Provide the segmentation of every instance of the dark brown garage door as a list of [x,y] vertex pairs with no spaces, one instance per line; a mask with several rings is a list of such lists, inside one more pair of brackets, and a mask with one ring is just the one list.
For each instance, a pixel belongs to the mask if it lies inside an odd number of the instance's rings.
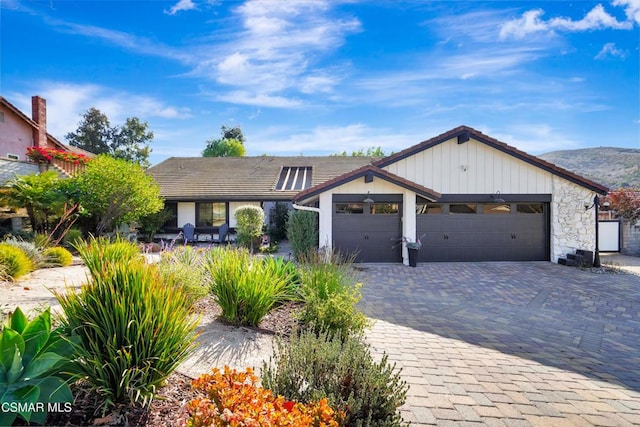
[[531,202],[514,203],[423,203],[417,205],[417,227],[418,235],[424,235],[422,248],[419,253],[419,260],[424,261],[534,261],[549,260],[549,203]]
[[[398,243],[401,235],[402,195],[389,195],[373,194],[371,195],[334,195],[333,206],[333,246],[343,254],[355,254],[357,262],[402,262],[401,247]],[[369,198],[375,202],[365,204],[364,199]]]

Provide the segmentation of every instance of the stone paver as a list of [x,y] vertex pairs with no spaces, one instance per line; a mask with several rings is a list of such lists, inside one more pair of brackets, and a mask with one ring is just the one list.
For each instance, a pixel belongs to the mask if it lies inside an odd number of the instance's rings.
[[360,308],[376,322],[367,337],[376,355],[387,352],[390,361],[403,368],[402,376],[410,386],[406,404],[402,408],[403,417],[413,425],[538,426],[640,426],[640,276],[628,274],[598,274],[545,262],[525,263],[424,263],[415,268],[392,264],[365,265],[359,276],[364,285]]

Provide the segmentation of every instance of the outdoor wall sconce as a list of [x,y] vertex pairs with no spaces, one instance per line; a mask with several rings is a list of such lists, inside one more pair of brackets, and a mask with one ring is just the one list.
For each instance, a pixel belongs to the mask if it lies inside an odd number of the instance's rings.
[[363,203],[374,203],[374,201],[370,196],[370,191],[369,193],[368,191],[367,196],[363,201]]
[[496,191],[496,193],[490,195],[491,199],[493,199],[493,202],[498,203],[505,203],[506,201],[502,198],[500,196],[500,191]]

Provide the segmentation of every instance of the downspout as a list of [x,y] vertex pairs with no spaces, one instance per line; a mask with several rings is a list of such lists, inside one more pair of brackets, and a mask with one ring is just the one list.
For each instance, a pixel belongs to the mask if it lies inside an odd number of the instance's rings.
[[313,212],[320,213],[320,209],[319,208],[304,206],[293,203],[292,206],[294,209],[299,210],[309,211]]

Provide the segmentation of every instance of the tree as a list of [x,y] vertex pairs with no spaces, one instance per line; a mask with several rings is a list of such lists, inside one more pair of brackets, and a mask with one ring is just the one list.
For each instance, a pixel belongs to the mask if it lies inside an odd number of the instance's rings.
[[640,220],[640,189],[626,188],[622,188],[613,191],[609,194],[609,198],[611,201],[611,208],[615,210],[622,218],[632,225]]
[[236,127],[230,128],[223,125],[221,128],[221,138],[208,140],[205,148],[202,153],[202,157],[240,157],[245,156],[246,152],[244,145],[245,138],[240,128]]
[[211,140],[207,141],[207,145],[202,154],[203,157],[243,157],[246,153],[245,147],[238,140],[232,139],[219,139],[217,140]]
[[294,257],[299,260],[303,256],[318,247],[319,234],[318,225],[318,214],[314,212],[302,210],[294,210],[289,216],[287,227],[287,236],[292,248]]
[[117,158],[135,162],[146,168],[149,164],[148,158],[151,152],[149,145],[152,141],[154,136],[153,132],[148,130],[148,122],[141,122],[138,117],[127,118],[124,125],[112,127],[107,116],[93,106],[83,115],[77,130],[67,134],[66,138],[70,145],[86,150],[95,154],[107,154]]
[[70,132],[65,137],[71,146],[80,148],[95,154],[106,154],[110,153],[110,144],[113,134],[113,130],[106,115],[96,108],[91,107],[82,117],[76,132]]
[[59,242],[76,220],[78,216],[78,204],[74,200],[74,186],[73,179],[60,179],[57,173],[53,171],[48,171],[40,174],[17,176],[9,183],[4,193],[4,202],[13,207],[18,208],[24,207],[27,211],[31,228],[34,232],[48,235],[48,242]]
[[131,118],[127,118],[125,124],[114,130],[112,140],[110,147],[113,157],[130,161],[137,163],[144,167],[148,167],[150,164],[148,160],[151,150],[148,144],[152,141],[154,136],[153,132],[147,130],[148,126],[148,122],[142,122],[136,117]]
[[155,213],[162,209],[163,202],[160,196],[160,188],[151,176],[146,174],[144,170],[140,165],[121,159],[116,159],[107,155],[100,155],[94,159],[87,165],[86,169],[77,179],[82,207],[96,218],[96,233],[100,235],[122,224],[135,221],[144,216]]
[[[376,147],[370,147],[365,150],[364,149],[360,149],[356,151],[352,151],[351,154],[352,157],[383,157],[387,156],[382,148],[380,146]],[[331,154],[330,156],[340,156],[344,157],[348,156],[347,151],[342,151],[344,152]]]
[[239,141],[242,145],[246,141],[242,131],[239,127],[228,127],[224,125],[221,127],[222,139],[233,139]]

